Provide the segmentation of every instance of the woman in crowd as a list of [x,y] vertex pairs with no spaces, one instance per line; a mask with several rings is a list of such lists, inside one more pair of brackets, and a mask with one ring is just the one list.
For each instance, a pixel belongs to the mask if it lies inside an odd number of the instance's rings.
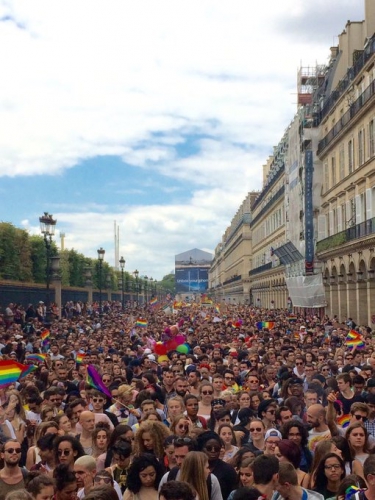
[[179,437],[185,437],[189,435],[189,426],[190,422],[187,419],[185,415],[181,414],[173,418],[170,428],[171,433]]
[[355,459],[353,461],[353,455],[352,451],[348,442],[344,436],[334,436],[331,440],[337,448],[341,453],[341,457],[345,464],[345,471],[347,476],[353,474],[363,477],[363,466],[359,461]]
[[70,470],[73,470],[75,460],[86,454],[79,440],[74,437],[69,435],[64,436],[59,436],[55,439],[53,449],[54,449],[55,461],[56,464],[60,464],[67,465]]
[[228,424],[221,424],[218,429],[218,434],[222,441],[224,445],[223,450],[223,455],[221,458],[225,461],[223,462],[228,462],[237,452],[239,448],[235,445],[236,441],[236,437],[234,432],[232,426]]
[[55,482],[52,477],[51,477],[46,474],[38,472],[29,472],[29,473],[26,479],[25,484],[27,491],[30,492],[34,500],[52,500],[54,496],[54,490]]
[[60,414],[62,415],[58,415],[53,419],[57,422],[59,429],[59,435],[71,435],[72,433],[72,426],[70,420],[66,414]]
[[151,453],[155,455],[158,460],[163,461],[164,452],[164,448],[163,446],[165,438],[170,435],[170,432],[166,426],[159,422],[145,421],[147,422],[142,423],[135,436],[134,451],[136,456],[145,453]]
[[277,444],[275,448],[275,455],[280,462],[286,462],[291,463],[294,467],[297,473],[298,480],[298,484],[301,485],[304,479],[307,474],[299,469],[299,467],[301,460],[301,452],[300,448],[297,444],[290,440],[286,439],[281,439]]
[[207,421],[210,417],[212,408],[211,403],[213,399],[214,390],[213,386],[210,382],[206,381],[202,381],[199,389],[199,393],[200,399],[199,404],[198,415],[202,417]]
[[257,456],[255,454],[251,449],[251,448],[249,444],[247,444],[240,448],[236,454],[234,456],[228,463],[235,468],[236,471],[239,472],[240,465],[244,460],[249,458],[253,459]]
[[256,391],[250,391],[249,396],[250,394],[250,407],[257,415],[259,405],[260,403],[263,399],[263,394]]
[[17,390],[12,390],[7,392],[8,400],[8,405],[5,411],[7,420],[11,423],[15,433],[17,441],[22,444],[26,435],[26,418],[25,411],[22,405],[20,394]]
[[191,451],[186,456],[182,464],[179,480],[188,483],[196,494],[196,498],[200,500],[219,500],[222,498],[220,490],[220,485],[217,478],[213,476],[210,472],[208,461],[206,454],[201,452]]
[[369,455],[370,449],[368,438],[368,432],[361,422],[357,422],[350,425],[346,433],[346,440],[348,441],[352,454],[353,459],[358,460],[363,467],[364,462]]
[[102,454],[106,453],[110,439],[111,435],[109,424],[105,422],[98,422],[96,425],[92,435],[93,449],[93,454],[94,458],[98,458]]
[[246,408],[250,408],[250,402],[251,404],[250,396],[248,391],[240,391],[237,395],[238,406],[239,405],[238,409],[234,410],[232,414],[231,420],[234,425],[239,425],[240,421],[238,417],[238,413],[241,409]]
[[163,467],[154,455],[147,453],[142,453],[135,457],[129,468],[127,478],[127,488],[124,495],[123,500],[158,500],[158,487],[163,474]]
[[113,451],[113,447],[117,441],[121,439],[126,441],[133,446],[134,440],[134,433],[130,426],[122,424],[118,424],[115,428],[112,433],[107,447],[107,451],[99,456],[97,460],[97,472],[112,465]]
[[167,421],[171,424],[174,418],[179,415],[183,414],[185,410],[185,406],[183,400],[180,396],[174,396],[169,399],[168,398],[167,407]]
[[163,463],[166,470],[170,470],[177,465],[176,463],[174,446],[174,442],[177,436],[173,435],[169,435],[164,441],[164,456]]
[[251,419],[249,429],[249,434],[251,438],[251,442],[249,444],[250,449],[256,454],[264,451],[265,447],[265,442],[264,440],[266,431],[264,423],[261,419]]
[[47,434],[37,440],[37,446],[39,451],[40,461],[31,467],[31,470],[34,470],[44,472],[50,472],[54,470],[55,466],[55,456],[53,450],[53,445],[56,435],[54,434]]
[[203,452],[207,455],[209,464],[210,472],[216,476],[220,484],[223,500],[226,500],[230,493],[235,487],[237,480],[237,476],[233,467],[220,459],[220,455],[223,444],[217,433],[211,431],[207,431],[198,436],[197,440],[198,450]]
[[316,477],[316,473],[319,465],[322,459],[325,455],[334,453],[341,459],[343,458],[341,451],[332,440],[323,440],[318,443],[315,449],[314,456],[310,471],[304,478],[302,484],[303,487],[309,489],[313,489],[315,485]]
[[77,486],[76,477],[73,471],[65,464],[60,464],[54,469],[53,477],[55,480],[56,491],[55,495],[54,500],[76,500]]
[[[240,462],[238,469],[238,488],[247,487],[251,487],[254,482],[252,465],[254,461],[254,458],[246,458]],[[227,500],[232,500],[237,490],[231,492]]]
[[218,409],[212,409],[211,413],[211,417],[208,422],[207,424],[209,429],[214,431],[216,432],[219,426],[223,424],[231,424],[231,414],[230,410],[223,407],[222,407]]
[[309,472],[311,467],[313,458],[311,453],[308,447],[308,432],[306,428],[303,423],[294,419],[286,423],[285,423],[281,430],[282,435],[283,439],[288,439],[292,441],[298,445],[301,451],[301,461],[299,467],[301,471],[305,472]]
[[321,460],[316,470],[314,491],[315,491],[323,495],[325,499],[336,496],[340,486],[341,481],[345,478],[345,465],[342,459],[335,453],[328,453]]
[[239,423],[233,427],[234,432],[235,430],[237,445],[242,446],[249,442],[250,434],[250,429],[251,423],[253,416],[253,411],[249,408],[244,408],[238,411],[237,417],[239,421]]
[[[58,424],[54,421],[48,421],[46,422],[42,422],[36,427],[35,431],[34,442],[37,443],[40,438],[48,434],[53,434],[58,435]],[[28,448],[26,459],[26,468],[30,471],[33,466],[41,461],[41,458],[37,444]]]

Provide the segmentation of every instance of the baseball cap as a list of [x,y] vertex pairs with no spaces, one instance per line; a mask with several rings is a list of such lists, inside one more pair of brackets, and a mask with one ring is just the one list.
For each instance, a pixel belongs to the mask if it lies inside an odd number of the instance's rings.
[[149,354],[147,357],[150,361],[155,362],[156,360],[156,358],[154,354]]
[[144,354],[147,354],[145,355],[150,354],[152,353],[151,349],[147,348],[144,350]]
[[277,437],[281,440],[282,439],[282,435],[281,434],[277,429],[271,428],[266,432],[264,440],[266,441],[271,437]]

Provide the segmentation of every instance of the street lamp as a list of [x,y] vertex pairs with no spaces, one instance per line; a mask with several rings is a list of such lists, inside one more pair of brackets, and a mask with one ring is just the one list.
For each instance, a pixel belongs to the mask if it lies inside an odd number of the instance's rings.
[[138,307],[139,294],[138,281],[139,271],[136,269],[133,273],[134,276],[136,281],[136,301]]
[[97,251],[98,255],[99,265],[99,314],[102,314],[102,266],[104,258],[105,252],[105,251],[101,246]]
[[144,283],[145,299],[145,303],[147,306],[148,300],[148,276],[146,276],[148,275],[144,276]]
[[122,283],[121,281],[122,285],[122,310],[124,310],[124,272],[125,264],[126,262],[122,255],[119,261],[121,271]]
[[51,260],[51,256],[52,236],[54,237],[57,220],[53,218],[52,214],[47,213],[49,212],[44,212],[44,215],[39,218],[41,232],[43,236],[46,249],[46,257],[47,261],[46,266],[46,312],[45,321],[46,325],[50,324],[52,319],[52,314],[50,300],[50,288],[51,268],[50,264]]

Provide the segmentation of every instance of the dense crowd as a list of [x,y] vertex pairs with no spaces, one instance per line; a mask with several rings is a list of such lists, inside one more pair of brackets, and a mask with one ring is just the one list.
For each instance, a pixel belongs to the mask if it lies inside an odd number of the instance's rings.
[[[375,350],[371,327],[356,325],[350,317],[342,324],[335,318],[294,315],[286,310],[268,310],[242,305],[182,304],[122,308],[120,303],[106,302],[100,311],[97,304],[68,303],[50,325],[48,343],[42,341],[46,326],[46,307],[41,301],[35,308],[10,304],[0,317],[0,359],[35,364],[37,368],[14,383],[0,386],[0,438],[1,444],[0,499],[71,500],[79,499],[170,500],[272,500],[340,499],[375,500]],[[98,382],[87,376],[91,366],[99,378]],[[348,341],[348,332],[354,332],[358,343]]]

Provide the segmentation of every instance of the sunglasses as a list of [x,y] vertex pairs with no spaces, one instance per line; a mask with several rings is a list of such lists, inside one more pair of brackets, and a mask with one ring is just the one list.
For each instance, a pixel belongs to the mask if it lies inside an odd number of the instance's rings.
[[213,391],[202,391],[202,394],[205,395],[212,395],[213,393]]
[[94,482],[99,483],[97,482],[104,481],[105,484],[110,484],[111,482],[111,478],[105,477],[101,477],[99,476],[94,478]]
[[275,414],[276,411],[274,410],[267,410],[266,413]]
[[208,451],[213,452],[217,452],[221,450],[221,447],[217,445],[213,445],[211,446],[207,446],[204,448]]
[[177,444],[177,446],[182,446],[186,444],[191,444],[193,442],[192,438],[187,437],[183,438],[179,437],[180,438],[176,438],[173,442],[175,444]]
[[250,428],[250,432],[261,432],[262,430],[262,428]]
[[93,402],[96,403],[100,403],[104,402],[104,400],[100,398],[93,398]]
[[71,450],[58,450],[58,456],[68,456],[71,452]]
[[21,448],[10,448],[6,450],[4,450],[4,451],[10,454],[16,453],[19,454],[21,453]]
[[224,377],[226,381],[227,380],[234,380],[234,377]]
[[296,365],[298,366],[302,366],[303,364],[303,362],[297,362]]
[[364,422],[367,422],[368,418],[364,416],[359,415],[357,414],[358,415],[353,415],[358,421],[361,420]]

